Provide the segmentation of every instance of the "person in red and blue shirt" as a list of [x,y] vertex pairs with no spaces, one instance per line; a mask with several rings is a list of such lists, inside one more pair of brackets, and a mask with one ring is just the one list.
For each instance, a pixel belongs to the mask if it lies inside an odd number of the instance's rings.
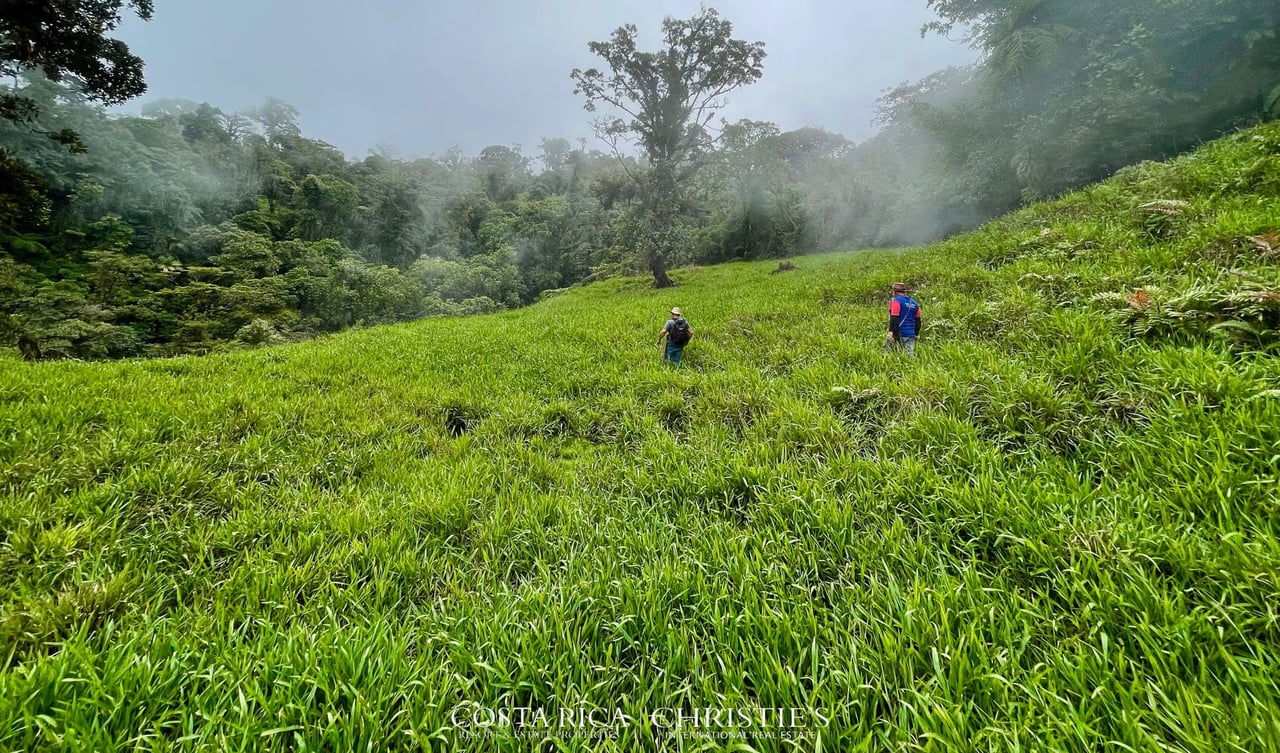
[[915,355],[915,344],[921,325],[920,304],[907,295],[907,288],[904,283],[894,282],[891,287],[893,296],[889,305],[889,320],[884,349],[904,349],[910,357]]

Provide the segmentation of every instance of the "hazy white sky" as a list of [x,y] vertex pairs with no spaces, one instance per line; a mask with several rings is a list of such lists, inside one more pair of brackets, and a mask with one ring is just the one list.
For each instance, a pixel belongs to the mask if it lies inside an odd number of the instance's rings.
[[[531,155],[542,137],[590,137],[590,117],[574,93],[569,71],[598,64],[586,43],[603,39],[624,22],[636,24],[647,47],[655,46],[663,16],[689,17],[698,11],[699,0],[462,0],[449,2],[418,0],[223,0],[216,2],[157,0],[153,22],[128,21],[118,33],[145,62],[149,91],[130,110],[151,99],[173,97],[206,101],[229,111],[250,107],[273,95],[299,108],[305,135],[332,143],[357,158],[376,146],[389,146],[408,156],[439,153],[456,144],[472,155],[489,144],[520,144]],[[775,121],[785,130],[815,124],[859,140],[870,134],[875,100],[885,88],[976,57],[968,47],[933,36],[922,39],[918,29],[931,17],[923,0],[729,0],[710,4],[734,24],[735,37],[765,42],[767,55],[762,81],[732,94],[727,117]]]

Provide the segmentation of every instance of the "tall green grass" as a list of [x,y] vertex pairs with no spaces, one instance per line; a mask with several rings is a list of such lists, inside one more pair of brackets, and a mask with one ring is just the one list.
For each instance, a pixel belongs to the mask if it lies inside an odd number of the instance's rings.
[[[0,362],[0,750],[508,750],[535,749],[1260,751],[1280,749],[1280,365],[1280,268],[1257,238],[1280,232],[1280,125],[1221,140],[1169,165],[1141,164],[1102,184],[931,248],[802,258],[791,273],[752,263],[681,271],[679,289],[656,292],[639,279],[606,280],[516,312],[356,331],[305,344],[203,358],[89,364]],[[752,734],[735,741],[672,737],[640,722],[607,739],[462,738],[449,715],[463,701],[490,708],[619,708],[639,720],[656,708],[819,708],[832,722],[801,741]],[[900,278],[914,284],[926,318],[918,360],[881,352],[887,285]],[[679,304],[697,331],[680,369],[665,368],[652,344],[670,306]]]

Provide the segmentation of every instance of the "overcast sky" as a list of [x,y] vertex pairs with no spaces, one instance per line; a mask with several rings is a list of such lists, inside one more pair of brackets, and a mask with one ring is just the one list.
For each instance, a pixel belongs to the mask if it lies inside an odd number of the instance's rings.
[[[362,0],[220,0],[216,2],[157,0],[153,21],[130,20],[118,33],[145,62],[149,92],[128,109],[154,99],[171,97],[207,101],[228,111],[246,109],[273,95],[300,109],[304,135],[330,142],[357,159],[376,147],[389,147],[406,156],[437,154],[456,144],[472,155],[489,144],[519,144],[532,156],[541,138],[590,136],[590,117],[573,91],[570,70],[598,65],[586,43],[605,39],[620,24],[636,23],[645,49],[655,48],[663,16],[689,17],[698,11],[698,0]],[[818,125],[859,140],[871,134],[875,99],[886,88],[974,58],[969,47],[933,36],[922,39],[918,29],[931,17],[923,0],[727,0],[710,4],[734,24],[734,37],[766,43],[763,79],[732,94],[726,117],[774,121],[784,129]]]

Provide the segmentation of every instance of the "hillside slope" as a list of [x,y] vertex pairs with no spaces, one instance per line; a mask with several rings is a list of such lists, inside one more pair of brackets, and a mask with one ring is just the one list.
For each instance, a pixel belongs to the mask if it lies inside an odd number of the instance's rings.
[[[1271,750],[1280,744],[1280,364],[1280,123],[1225,139],[1168,165],[1141,164],[1102,184],[926,249],[801,258],[791,273],[749,263],[680,272],[681,287],[658,293],[639,280],[608,280],[508,314],[374,328],[303,344],[213,357],[95,364],[0,362],[0,750],[529,748],[529,738],[465,736],[455,709],[545,709],[564,748],[655,749],[726,740],[672,736],[655,709],[816,709],[800,727],[828,750]],[[880,352],[886,289],[895,278],[914,283],[926,321],[918,360]],[[697,333],[678,371],[661,366],[653,341],[670,305],[682,305]],[[567,739],[558,710],[586,708],[631,717],[614,735]],[[787,749],[771,718],[739,731],[756,750]]]

